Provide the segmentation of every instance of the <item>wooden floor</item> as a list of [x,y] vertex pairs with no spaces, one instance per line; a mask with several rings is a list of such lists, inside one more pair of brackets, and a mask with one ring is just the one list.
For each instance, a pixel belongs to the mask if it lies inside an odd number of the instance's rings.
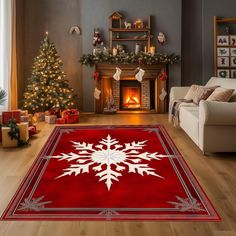
[[[76,221],[72,222],[46,221],[0,221],[0,236],[49,236],[65,235],[84,236],[113,236],[117,235],[128,236],[167,236],[171,235],[178,236],[193,236],[197,235],[204,236],[231,236],[236,235],[236,154],[224,154],[204,157],[198,148],[182,130],[176,129],[167,123],[167,115],[145,114],[128,114],[106,115],[85,115],[84,113],[80,121],[80,125],[87,125],[150,124],[164,124],[169,133],[208,196],[222,218],[223,222],[137,222],[85,222]],[[35,139],[31,140],[31,146],[21,149],[4,149],[0,148],[0,213],[1,215],[26,174],[49,135],[54,126],[41,123],[39,125],[40,132]]]

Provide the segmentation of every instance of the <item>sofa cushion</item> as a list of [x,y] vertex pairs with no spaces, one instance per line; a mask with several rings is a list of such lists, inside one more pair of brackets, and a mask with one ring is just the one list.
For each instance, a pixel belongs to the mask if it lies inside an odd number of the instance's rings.
[[219,88],[216,88],[212,94],[207,98],[207,101],[212,101],[227,102],[229,101],[234,91],[234,89],[229,89],[221,87],[217,87]]
[[201,100],[206,100],[213,92],[217,87],[218,86],[208,87],[199,86],[197,89],[196,93],[193,99],[193,102],[198,105]]
[[193,100],[193,99],[195,96],[197,92],[197,89],[201,86],[199,85],[193,84],[189,89],[186,95],[185,95],[184,99],[189,100]]
[[235,89],[235,90],[232,96],[229,101],[230,102],[236,102],[236,79],[223,78],[213,77],[207,82],[206,86],[212,86],[217,85],[221,86],[225,88],[231,89]]
[[180,106],[179,116],[180,122],[180,126],[190,137],[198,146],[199,134],[199,107],[197,106],[182,106],[181,108]]

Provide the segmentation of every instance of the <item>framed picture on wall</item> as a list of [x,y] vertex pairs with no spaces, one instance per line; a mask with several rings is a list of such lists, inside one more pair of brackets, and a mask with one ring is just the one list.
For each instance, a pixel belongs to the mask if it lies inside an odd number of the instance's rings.
[[236,70],[231,70],[231,76],[229,77],[234,78],[236,79]]
[[236,35],[231,35],[230,38],[230,45],[232,46],[236,46]]
[[236,57],[231,57],[231,65],[232,67],[236,67]]
[[221,36],[217,36],[217,45],[220,46],[228,46],[229,44],[229,36],[227,35],[219,35]]
[[236,48],[230,48],[230,55],[232,56],[236,56]]
[[217,76],[221,78],[229,78],[230,76],[230,71],[228,70],[217,70]]
[[229,48],[225,48],[221,47],[223,48],[219,47],[221,48],[217,48],[217,55],[220,56],[229,56]]
[[217,59],[217,63],[218,67],[229,67],[229,57],[218,57]]

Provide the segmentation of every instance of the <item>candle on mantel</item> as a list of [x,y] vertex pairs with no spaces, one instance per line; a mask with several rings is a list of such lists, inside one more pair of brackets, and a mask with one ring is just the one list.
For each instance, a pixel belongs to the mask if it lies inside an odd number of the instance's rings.
[[147,53],[147,46],[145,46],[144,49],[144,53]]
[[117,54],[117,50],[118,52],[117,48],[114,47],[113,50],[113,56],[116,56]]
[[155,46],[151,46],[150,49],[151,56],[152,55],[156,54],[155,53]]

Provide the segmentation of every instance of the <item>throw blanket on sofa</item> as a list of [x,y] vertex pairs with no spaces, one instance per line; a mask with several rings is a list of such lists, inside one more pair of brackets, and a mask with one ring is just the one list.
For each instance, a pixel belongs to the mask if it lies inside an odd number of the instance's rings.
[[179,109],[181,104],[184,103],[192,103],[192,100],[182,99],[177,99],[173,100],[170,104],[169,109],[169,121],[171,124],[172,122],[175,127],[179,127]]

